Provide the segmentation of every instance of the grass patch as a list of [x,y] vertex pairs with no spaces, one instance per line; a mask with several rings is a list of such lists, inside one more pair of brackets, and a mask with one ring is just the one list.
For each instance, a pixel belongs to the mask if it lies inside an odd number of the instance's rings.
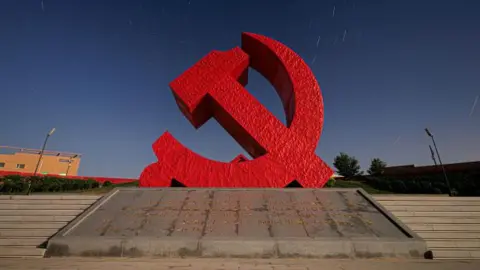
[[68,192],[71,193],[78,193],[86,195],[100,195],[105,194],[109,192],[115,188],[128,187],[138,187],[139,184],[137,180],[133,182],[124,183],[116,184],[112,184],[104,183],[102,187],[94,188],[90,189],[80,190],[73,192]]
[[383,190],[378,190],[364,182],[351,180],[353,181],[340,180],[336,180],[333,186],[327,187],[328,188],[360,188],[364,189],[367,193],[372,194],[392,194],[392,192]]
[[[372,187],[366,183],[361,181],[354,181],[336,180],[333,186],[328,186],[330,187],[325,186],[325,188],[360,188],[364,189],[367,193],[372,194],[393,194],[389,191],[379,190]],[[107,193],[114,188],[121,187],[138,187],[138,182],[134,182],[130,183],[126,183],[113,185],[109,185],[97,188],[86,190],[80,190],[75,193],[99,195]]]
[[[100,195],[106,194],[115,188],[130,187],[139,187],[139,182],[138,181],[116,184],[109,182],[100,183],[93,180],[73,180],[61,178],[43,177],[36,177],[26,178],[19,176],[8,176],[0,180],[0,194],[26,194],[28,186],[28,181],[31,181],[31,192],[35,194],[50,194],[54,193],[71,194]],[[365,181],[358,181],[358,179],[352,179],[348,181],[344,180],[338,180],[330,179],[325,187],[326,188],[361,188],[370,194],[390,194],[394,192],[374,188]]]

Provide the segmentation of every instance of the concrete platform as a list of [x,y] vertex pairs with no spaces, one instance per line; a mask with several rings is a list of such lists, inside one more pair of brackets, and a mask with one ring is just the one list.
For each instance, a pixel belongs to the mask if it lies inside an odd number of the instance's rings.
[[480,269],[480,261],[464,261],[460,260],[452,261],[418,260],[386,259],[382,260],[378,259],[351,260],[347,259],[283,259],[279,258],[271,259],[250,259],[228,258],[185,258],[187,259],[176,258],[78,258],[67,257],[69,258],[4,258],[0,260],[0,269],[5,270],[28,270],[32,269],[64,270],[68,269],[83,270],[159,270],[210,270],[214,269],[219,270],[316,270],[320,269],[337,270],[476,270]]
[[375,258],[382,257],[423,258],[426,248],[425,242],[382,207],[361,189],[195,189],[180,188],[153,189],[124,188],[115,190],[105,196],[49,240],[45,256],[103,256],[126,257],[195,257],[284,258],[302,257],[315,258]]

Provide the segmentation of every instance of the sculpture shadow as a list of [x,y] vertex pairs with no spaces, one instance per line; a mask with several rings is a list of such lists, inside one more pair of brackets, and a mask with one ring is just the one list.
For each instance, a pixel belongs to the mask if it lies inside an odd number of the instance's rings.
[[303,186],[297,181],[295,180],[289,183],[289,184],[284,187],[286,188],[303,188]]
[[171,182],[170,187],[187,187],[184,184],[175,179],[172,179]]
[[[286,188],[303,188],[303,186],[297,181],[295,180],[289,183],[289,184],[284,187]],[[175,179],[172,179],[170,186],[171,187],[187,187],[184,184]]]

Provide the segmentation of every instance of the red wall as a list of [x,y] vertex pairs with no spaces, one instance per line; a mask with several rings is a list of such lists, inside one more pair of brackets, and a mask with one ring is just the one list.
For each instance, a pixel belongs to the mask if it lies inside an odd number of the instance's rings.
[[[101,177],[79,176],[63,176],[47,174],[48,175],[41,174],[37,174],[37,176],[48,176],[61,178],[65,178],[79,180],[87,180],[91,179],[101,183],[108,181],[114,184],[124,183],[136,181],[139,179],[123,178],[119,178]],[[31,176],[34,174],[32,173],[22,173],[11,171],[0,171],[0,176],[15,175],[27,176]]]

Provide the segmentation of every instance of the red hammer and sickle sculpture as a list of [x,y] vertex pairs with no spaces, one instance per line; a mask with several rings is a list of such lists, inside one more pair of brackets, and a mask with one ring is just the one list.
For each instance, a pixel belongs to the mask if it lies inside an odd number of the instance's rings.
[[[223,127],[254,159],[240,162],[240,157],[229,163],[211,160],[203,157],[184,147],[167,131],[152,145],[158,161],[145,168],[140,177],[140,187],[169,187],[173,178],[187,187],[265,187],[282,188],[296,180],[304,188],[322,188],[334,172],[314,153],[323,127],[323,102],[320,88],[312,72],[302,59],[289,48],[279,42],[258,34],[242,33],[242,48],[237,47],[225,52],[212,51],[170,84],[172,90],[179,108],[197,129],[213,116]],[[247,84],[248,69],[249,65],[269,80],[280,96],[286,114],[287,122],[286,126],[280,121],[243,87]]]

